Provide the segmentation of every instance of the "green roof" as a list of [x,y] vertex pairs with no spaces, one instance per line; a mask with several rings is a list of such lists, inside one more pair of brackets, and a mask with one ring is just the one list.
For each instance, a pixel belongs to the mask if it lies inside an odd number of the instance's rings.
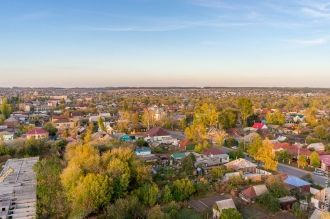
[[179,160],[184,158],[185,157],[186,157],[185,153],[184,153],[176,152],[178,153],[174,153],[170,156],[174,159]]

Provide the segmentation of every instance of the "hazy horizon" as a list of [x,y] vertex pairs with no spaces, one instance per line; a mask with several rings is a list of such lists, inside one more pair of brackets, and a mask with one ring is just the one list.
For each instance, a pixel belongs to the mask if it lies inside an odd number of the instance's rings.
[[79,0],[66,1],[18,0],[0,2],[0,78],[0,87],[163,87],[295,87],[330,88],[330,2],[323,0],[265,0],[239,1],[219,0],[134,0],[111,1],[99,0],[95,1]]

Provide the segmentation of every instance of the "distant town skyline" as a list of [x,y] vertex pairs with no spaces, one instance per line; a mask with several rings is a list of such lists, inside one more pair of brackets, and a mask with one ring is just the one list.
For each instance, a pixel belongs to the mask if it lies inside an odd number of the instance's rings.
[[98,0],[93,1],[81,0],[59,0],[55,1],[29,0],[0,1],[0,87],[120,87],[124,86],[141,87],[164,87],[168,86],[187,87],[201,87],[205,86],[226,87],[330,87],[330,2],[325,0],[253,0],[249,1],[239,0],[235,1],[225,0]]

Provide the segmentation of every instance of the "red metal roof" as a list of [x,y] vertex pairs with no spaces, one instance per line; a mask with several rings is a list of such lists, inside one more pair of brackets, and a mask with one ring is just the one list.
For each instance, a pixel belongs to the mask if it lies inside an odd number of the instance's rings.
[[25,134],[29,135],[37,135],[48,134],[48,132],[42,128],[34,128],[32,129]]
[[[285,150],[290,154],[298,156],[296,155],[298,155],[299,147],[297,145],[293,145],[288,143],[274,143],[274,150],[278,150],[281,149]],[[312,152],[307,149],[305,148],[300,148],[300,155],[310,156],[311,153]]]
[[265,125],[262,123],[254,123],[254,125],[252,127],[256,129],[263,129],[261,128]]

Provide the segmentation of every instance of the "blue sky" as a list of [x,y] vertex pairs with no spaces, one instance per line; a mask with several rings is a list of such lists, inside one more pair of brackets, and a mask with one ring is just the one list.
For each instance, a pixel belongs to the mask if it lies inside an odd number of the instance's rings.
[[330,1],[318,0],[121,0],[0,0],[0,86],[48,86],[71,87],[81,86],[86,87],[109,86],[293,86],[330,87]]

